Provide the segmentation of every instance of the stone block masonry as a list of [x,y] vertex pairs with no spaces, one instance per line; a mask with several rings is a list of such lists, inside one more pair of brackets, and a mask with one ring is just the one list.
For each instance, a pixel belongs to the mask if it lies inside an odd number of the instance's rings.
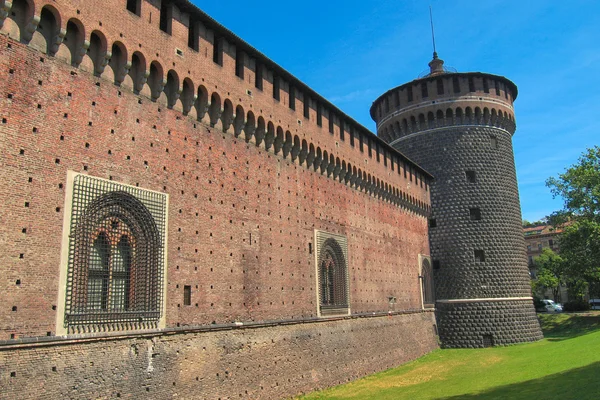
[[243,398],[254,399],[268,399],[283,398],[347,382],[371,373],[377,372],[416,358],[438,347],[433,334],[435,322],[433,312],[420,312],[413,314],[335,320],[252,328],[234,328],[209,332],[149,333],[131,337],[71,340],[65,343],[56,342],[14,345],[10,348],[0,347],[0,399],[112,398],[193,399]]

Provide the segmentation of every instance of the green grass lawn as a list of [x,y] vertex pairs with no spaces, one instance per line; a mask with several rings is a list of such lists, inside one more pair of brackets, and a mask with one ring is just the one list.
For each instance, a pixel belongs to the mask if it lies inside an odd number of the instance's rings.
[[545,339],[538,342],[513,346],[482,349],[447,349],[435,351],[415,361],[351,383],[301,397],[305,400],[312,399],[462,399],[600,399],[600,311],[580,314],[540,315]]

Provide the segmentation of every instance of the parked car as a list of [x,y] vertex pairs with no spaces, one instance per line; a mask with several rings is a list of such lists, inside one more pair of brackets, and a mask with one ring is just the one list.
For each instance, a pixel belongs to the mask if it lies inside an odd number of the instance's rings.
[[555,303],[553,300],[545,299],[541,301],[545,304],[544,305],[546,311],[552,313],[559,313],[563,311],[562,305],[559,303]]
[[593,310],[600,310],[600,299],[591,299],[589,300],[590,308]]

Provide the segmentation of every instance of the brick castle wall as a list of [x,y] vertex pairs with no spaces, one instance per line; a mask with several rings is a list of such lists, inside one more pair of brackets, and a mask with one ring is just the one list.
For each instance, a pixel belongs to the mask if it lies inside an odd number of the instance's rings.
[[[32,12],[44,27],[52,26],[41,6],[54,13],[66,35],[55,56],[46,55],[48,42],[36,31],[28,45],[15,41],[16,24],[6,17],[0,37],[0,148],[2,152],[0,261],[3,271],[0,287],[0,331],[3,387],[20,382],[23,397],[40,395],[30,383],[48,381],[47,392],[51,397],[75,390],[100,396],[103,392],[95,377],[118,379],[109,370],[111,361],[126,367],[143,363],[147,356],[131,357],[131,342],[144,348],[147,339],[136,338],[135,332],[124,339],[88,342],[55,337],[58,299],[60,253],[67,171],[71,170],[169,194],[168,254],[166,328],[204,330],[222,324],[293,320],[306,322],[294,327],[312,336],[308,342],[291,335],[285,347],[265,345],[246,359],[267,366],[278,353],[294,359],[315,347],[326,348],[328,368],[319,370],[323,377],[315,380],[307,361],[285,374],[305,374],[298,385],[289,384],[296,375],[283,375],[264,397],[288,395],[333,384],[418,357],[436,346],[431,313],[422,314],[417,255],[429,253],[426,217],[429,207],[429,183],[425,172],[363,131],[337,110],[325,112],[319,125],[314,107],[304,119],[302,102],[292,111],[286,101],[275,101],[268,86],[273,74],[266,73],[263,91],[257,92],[253,80],[257,64],[249,58],[243,81],[235,75],[235,47],[225,47],[222,67],[211,60],[215,33],[204,27],[199,53],[187,49],[183,58],[173,50],[185,47],[185,13],[175,13],[171,37],[157,29],[156,2],[143,2],[140,18],[124,10],[125,1],[38,1]],[[352,315],[392,312],[393,317],[362,319],[348,318],[316,323],[317,303],[313,236],[316,229],[347,236]],[[92,54],[83,56],[79,67],[71,66],[77,54],[71,27],[81,26],[88,41],[92,31],[109,48],[118,41],[131,60],[134,49],[147,60],[147,70],[156,73],[149,61],[157,59],[164,71],[165,91],[154,97],[148,82],[137,95],[132,79],[113,85],[122,68],[106,59],[105,69]],[[171,396],[171,374],[187,363],[177,352],[195,340],[219,341],[222,333],[208,332],[169,335],[169,364],[162,364],[151,389]],[[189,76],[194,88],[207,90],[212,104],[187,110],[184,90],[179,101],[173,93],[173,76]],[[285,136],[277,152],[277,139],[271,149],[249,134],[250,111],[258,129],[262,118]],[[256,369],[249,363],[234,390],[253,390]],[[123,394],[146,390],[144,373],[132,374],[130,386]],[[65,376],[55,379],[41,364],[47,362],[65,366]],[[294,142],[286,149],[288,133],[312,146],[304,155]],[[273,339],[284,328],[261,328],[260,337]],[[81,366],[91,359],[102,360],[89,376]],[[239,341],[249,340],[259,331],[236,330]],[[226,354],[215,350],[215,362],[225,371]],[[192,287],[191,306],[183,306],[184,287]],[[51,346],[25,344],[42,336],[49,338]],[[217,380],[202,387],[217,393],[221,383]],[[329,133],[327,115],[337,118],[333,133]],[[337,340],[324,342],[324,325]],[[232,119],[244,117],[241,126],[227,119],[228,109]],[[370,357],[380,357],[386,361],[373,366]],[[343,376],[332,365],[346,365]],[[396,317],[401,310],[418,314]],[[356,355],[345,350],[356,347]]]

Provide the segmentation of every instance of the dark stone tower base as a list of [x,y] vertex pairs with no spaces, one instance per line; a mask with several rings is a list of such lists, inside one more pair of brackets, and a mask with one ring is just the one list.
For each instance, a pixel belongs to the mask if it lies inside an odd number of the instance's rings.
[[429,75],[391,90],[375,101],[370,113],[377,123],[378,134],[395,148],[423,167],[435,177],[431,185],[432,212],[429,226],[430,248],[434,276],[438,329],[443,346],[448,348],[505,345],[538,340],[543,337],[534,309],[526,256],[512,144],[512,137],[516,128],[513,105],[517,92],[516,86],[504,77],[480,73],[449,73],[442,68],[443,62],[434,56]]
[[439,334],[445,348],[473,348],[513,344],[539,340],[543,338],[535,312],[531,304],[531,298],[519,301],[495,301],[460,303],[436,303]]

